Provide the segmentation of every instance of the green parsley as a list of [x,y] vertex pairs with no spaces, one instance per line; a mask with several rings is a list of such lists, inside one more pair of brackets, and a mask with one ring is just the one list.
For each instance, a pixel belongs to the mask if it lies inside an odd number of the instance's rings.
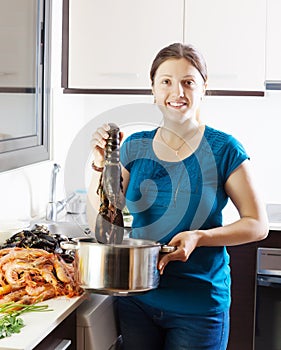
[[24,326],[23,320],[20,316],[21,314],[29,312],[33,312],[52,311],[51,309],[48,309],[48,305],[34,305],[36,304],[30,305],[21,304],[14,302],[8,302],[0,306],[0,313],[3,314],[0,318],[0,339],[11,336],[14,333],[19,333]]

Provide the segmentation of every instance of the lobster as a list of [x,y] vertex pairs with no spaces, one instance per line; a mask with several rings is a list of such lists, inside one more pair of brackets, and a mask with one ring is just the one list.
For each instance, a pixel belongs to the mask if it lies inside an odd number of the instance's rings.
[[122,211],[123,205],[123,197],[122,193],[123,189],[122,182],[122,177],[120,163],[120,136],[119,127],[113,123],[109,123],[110,128],[105,150],[105,163],[99,182],[97,193],[100,199],[100,206],[96,221],[95,234],[97,240],[99,243],[122,244],[124,233],[124,224]]

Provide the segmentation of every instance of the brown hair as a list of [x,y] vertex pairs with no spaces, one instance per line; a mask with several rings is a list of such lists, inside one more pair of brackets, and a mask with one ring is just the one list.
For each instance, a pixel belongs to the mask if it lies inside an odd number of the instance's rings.
[[160,50],[156,56],[152,64],[150,72],[150,76],[152,87],[154,84],[154,80],[156,72],[160,65],[164,62],[169,59],[177,59],[184,58],[190,62],[200,73],[205,83],[207,82],[207,68],[205,60],[201,53],[192,45],[186,45],[179,43],[174,43]]

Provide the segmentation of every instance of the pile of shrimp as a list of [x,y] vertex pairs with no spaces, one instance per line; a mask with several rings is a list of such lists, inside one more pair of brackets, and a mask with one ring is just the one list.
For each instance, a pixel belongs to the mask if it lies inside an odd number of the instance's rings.
[[12,248],[0,249],[0,305],[11,301],[23,304],[31,304],[59,296],[64,296],[71,297],[80,295],[83,291],[80,287],[78,282],[75,277],[75,267],[74,263],[67,263],[57,254],[48,252],[42,249],[30,248],[23,248],[16,247]]

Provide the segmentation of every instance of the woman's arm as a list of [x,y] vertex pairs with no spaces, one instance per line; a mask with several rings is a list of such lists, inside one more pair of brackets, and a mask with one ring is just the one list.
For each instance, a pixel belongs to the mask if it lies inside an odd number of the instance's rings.
[[201,246],[226,246],[237,245],[249,242],[265,239],[269,231],[266,211],[264,205],[260,199],[254,186],[250,171],[249,162],[245,161],[230,175],[225,185],[225,190],[236,207],[240,215],[240,219],[230,224],[220,227],[204,230],[185,231],[178,234],[168,243],[179,248],[173,253],[168,254],[163,257],[159,263],[160,272],[162,273],[165,266],[169,261],[174,260],[186,261],[194,249]]
[[206,246],[235,245],[264,239],[268,233],[268,222],[265,207],[258,195],[257,191],[254,186],[250,171],[249,161],[245,161],[231,174],[226,183],[225,188],[226,191],[239,213],[240,219],[235,222],[225,226],[203,231],[198,242],[198,246]]

